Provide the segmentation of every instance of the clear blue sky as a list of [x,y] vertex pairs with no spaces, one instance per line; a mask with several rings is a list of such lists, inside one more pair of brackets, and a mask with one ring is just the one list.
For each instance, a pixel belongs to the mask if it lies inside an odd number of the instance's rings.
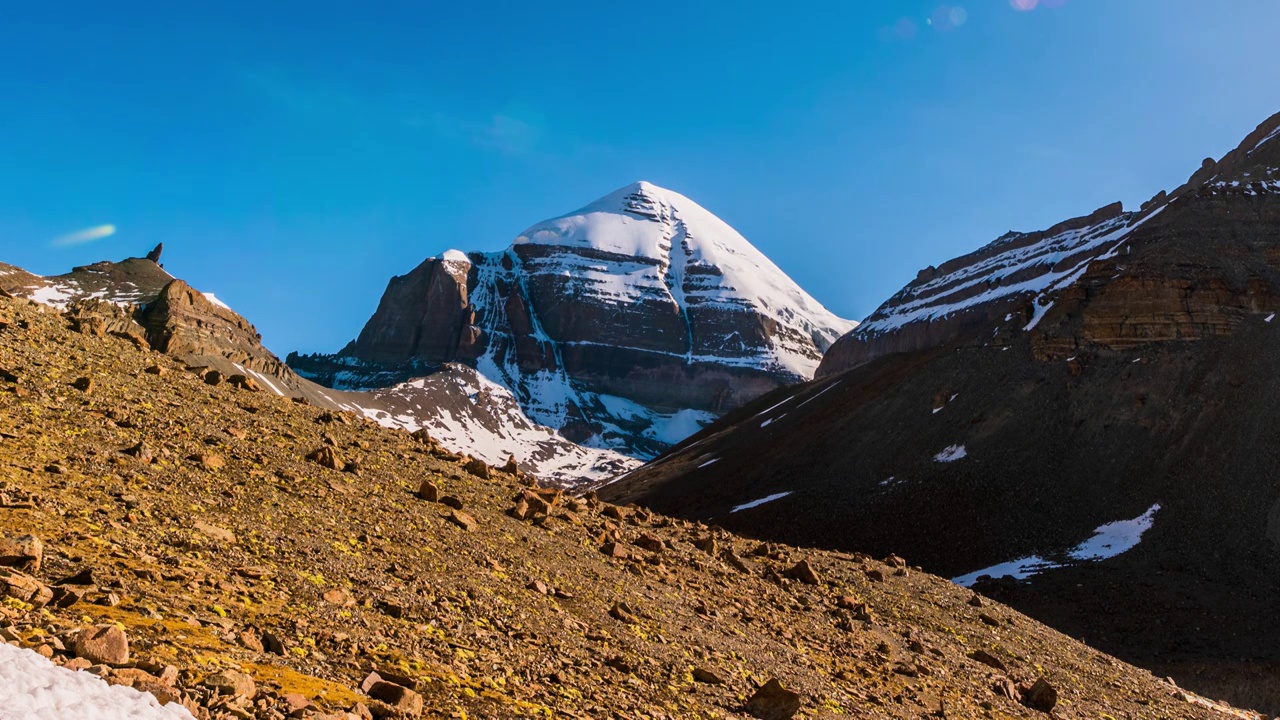
[[[1120,198],[1130,207],[1185,180],[1204,156],[1222,154],[1280,106],[1275,44],[1280,8],[1277,0],[1024,0],[764,2],[745,0],[602,2],[325,2],[81,2],[9,3],[0,15],[0,259],[49,275],[91,261],[139,255],[163,240],[169,270],[224,299],[258,325],[272,350],[336,350],[360,330],[389,278],[446,249],[496,250],[535,221],[567,212],[633,180],[646,179],[688,195],[732,224],[835,313],[861,319],[924,267],[976,248],[1009,229],[1038,229]],[[116,235],[83,244],[55,245],[53,239],[104,223],[118,226]]]

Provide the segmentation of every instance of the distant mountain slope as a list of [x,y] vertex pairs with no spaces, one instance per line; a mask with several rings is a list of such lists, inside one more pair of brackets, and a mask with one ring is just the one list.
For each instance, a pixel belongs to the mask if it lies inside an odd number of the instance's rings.
[[472,368],[454,364],[438,369],[427,378],[407,380],[374,393],[334,391],[304,379],[263,346],[254,326],[210,293],[198,292],[150,259],[132,258],[117,262],[99,262],[62,275],[43,278],[11,265],[0,265],[0,289],[68,312],[85,332],[131,336],[136,343],[179,358],[189,366],[216,371],[219,380],[243,375],[262,391],[291,397],[325,408],[353,412],[388,426],[414,431],[424,429],[447,449],[502,467],[513,456],[522,470],[548,483],[571,485],[604,478],[639,465],[638,461],[607,449],[582,447],[526,417],[511,394],[485,380]]
[[641,181],[621,189],[575,212],[529,227],[505,251],[487,254],[452,251],[426,261],[405,276],[392,278],[376,312],[355,341],[336,356],[289,356],[291,366],[319,382],[345,388],[377,388],[453,361],[475,367],[488,378],[509,388],[529,416],[579,442],[649,458],[718,415],[776,387],[812,377],[825,348],[856,324],[833,316],[731,227],[683,195]]
[[[1129,215],[1114,207],[1043,233],[1009,235],[975,253],[926,271],[832,348],[817,381],[772,393],[726,417],[656,461],[600,489],[613,502],[633,502],[771,540],[874,552],[893,550],[935,572],[973,583],[1051,624],[1198,690],[1280,713],[1280,633],[1255,621],[1280,607],[1280,372],[1280,126],[1277,114],[1220,161],[1204,163],[1187,184]],[[1021,579],[977,580],[983,574]]]

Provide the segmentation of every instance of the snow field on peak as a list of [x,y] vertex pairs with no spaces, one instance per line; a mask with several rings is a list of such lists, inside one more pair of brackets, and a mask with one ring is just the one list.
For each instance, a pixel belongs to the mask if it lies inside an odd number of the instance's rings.
[[[563,262],[560,272],[583,275],[585,285],[605,299],[616,302],[632,302],[641,297],[664,297],[687,315],[691,306],[750,307],[829,345],[858,324],[835,316],[791,280],[781,269],[724,221],[683,195],[642,181],[620,189],[572,213],[534,225],[519,235],[513,244],[561,247],[567,250],[590,250],[638,260],[589,258],[563,253],[546,262]],[[773,348],[757,360],[760,365],[776,364],[806,378],[813,376],[820,359],[802,348],[780,345],[776,339]],[[528,269],[543,270],[546,263]]]

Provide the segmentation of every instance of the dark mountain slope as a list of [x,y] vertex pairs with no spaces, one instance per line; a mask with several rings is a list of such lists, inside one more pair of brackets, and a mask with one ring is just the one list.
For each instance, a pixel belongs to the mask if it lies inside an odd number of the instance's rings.
[[[1026,576],[1022,581],[980,582],[978,586],[1071,633],[1207,691],[1280,712],[1280,631],[1259,623],[1280,609],[1280,427],[1274,421],[1280,408],[1280,320],[1280,143],[1274,140],[1279,118],[1272,118],[1220,163],[1207,163],[1189,185],[1134,216],[1114,216],[1106,241],[1087,259],[1070,250],[1046,253],[1043,263],[1059,278],[1030,290],[995,292],[963,307],[936,291],[922,302],[943,310],[904,317],[903,299],[919,290],[915,282],[834,347],[819,380],[763,398],[694,437],[670,454],[602,489],[603,497],[707,521],[758,537],[870,552],[896,551],[940,574],[955,577],[983,572]],[[1035,275],[1034,264],[996,261],[964,282],[1009,288],[1008,270]],[[762,505],[732,512],[736,505],[790,492]],[[1266,680],[1254,688],[1239,679],[1255,672]],[[953,275],[978,264],[943,265]],[[1033,573],[1036,564],[1068,566]]]

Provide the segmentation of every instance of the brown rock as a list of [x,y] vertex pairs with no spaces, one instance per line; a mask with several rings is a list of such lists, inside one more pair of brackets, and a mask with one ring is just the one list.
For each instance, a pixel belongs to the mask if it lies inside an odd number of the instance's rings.
[[469,473],[483,479],[490,479],[490,466],[478,459],[472,458],[467,461],[464,466],[464,470]]
[[135,445],[122,451],[123,453],[131,456],[146,464],[152,463],[154,459],[154,452],[152,448],[144,442],[141,441]]
[[976,649],[968,656],[972,659],[1002,672],[1008,672],[1007,666],[996,656],[983,649]]
[[1032,709],[1047,713],[1052,711],[1058,700],[1058,694],[1055,688],[1044,678],[1040,678],[1029,688],[1022,693],[1022,704]]
[[74,643],[74,651],[77,656],[96,664],[119,666],[126,664],[129,660],[129,649],[127,634],[116,625],[99,625],[80,631]]
[[254,379],[242,374],[232,374],[227,379],[228,384],[241,389],[252,392],[259,392],[262,388]]
[[335,588],[325,592],[322,597],[328,603],[345,607],[350,606],[356,603],[348,591],[339,588]]
[[224,670],[212,674],[206,677],[202,684],[219,694],[244,699],[252,699],[257,695],[256,684],[252,677],[244,673],[231,670]]
[[416,494],[418,498],[431,502],[438,502],[439,495],[439,491],[436,485],[429,481],[424,480],[420,486]]
[[261,653],[266,652],[261,637],[256,631],[246,630],[239,633],[238,638],[240,644],[253,652]]
[[659,538],[647,534],[641,536],[632,543],[636,546],[651,552],[660,552],[665,549],[665,546]]
[[459,510],[463,509],[464,503],[458,498],[454,496],[444,496],[439,499],[440,503],[449,507]]
[[225,459],[221,455],[214,453],[197,453],[190,458],[199,464],[204,470],[219,470],[225,467],[226,463]]
[[306,456],[306,459],[327,468],[337,471],[341,471],[344,466],[344,462],[340,459],[332,446],[326,445],[314,451]]
[[375,671],[369,673],[362,682],[360,686],[360,690],[367,695],[374,684],[383,681],[382,677]]
[[523,497],[517,500],[515,506],[507,511],[514,518],[520,520],[525,520],[533,516],[529,503]]
[[639,622],[637,614],[632,608],[625,603],[620,602],[612,606],[609,612],[610,616],[619,621],[629,624],[635,624]]
[[477,524],[476,520],[470,515],[459,510],[452,510],[448,516],[448,520],[468,532],[474,531]]
[[626,559],[629,555],[626,549],[618,543],[614,542],[606,542],[599,550],[607,556],[618,559]]
[[379,680],[373,683],[367,694],[372,698],[388,705],[401,715],[412,718],[421,717],[423,710],[423,701],[420,695],[414,691],[400,685]]
[[134,682],[132,687],[140,692],[148,693],[155,697],[161,705],[181,703],[182,693],[170,685],[155,679],[139,679]]
[[505,465],[501,468],[501,472],[515,476],[519,476],[521,473],[517,462],[513,455],[510,455]]
[[0,566],[13,567],[24,572],[33,573],[39,572],[43,558],[44,548],[42,541],[35,536],[27,534],[12,539],[0,538]]
[[715,556],[717,549],[717,542],[714,536],[707,536],[693,540],[693,545],[698,549],[710,555]]
[[210,369],[203,374],[203,379],[206,384],[213,386],[219,385],[223,380],[223,376],[221,372],[216,370]]
[[712,671],[701,667],[694,667],[691,673],[695,681],[707,684],[723,684],[724,680]]
[[816,585],[821,583],[820,577],[816,571],[811,565],[808,560],[801,560],[787,571],[787,576],[798,580],[805,584]]
[[550,594],[550,590],[544,582],[540,580],[534,580],[527,585],[526,588],[532,590],[540,594],[545,595]]
[[298,717],[302,716],[305,710],[312,706],[311,702],[306,696],[299,693],[287,693],[281,699],[282,710],[288,715]]
[[886,557],[883,562],[890,567],[895,568],[906,568],[907,564],[906,560],[896,555],[891,555]]
[[744,711],[758,720],[789,720],[799,711],[801,703],[800,696],[796,693],[786,690],[776,678],[770,680],[756,691],[754,695],[747,701]]
[[229,544],[233,544],[238,541],[233,531],[198,520],[193,523],[193,527],[198,531],[207,536],[215,540]]
[[15,570],[0,569],[0,595],[10,597],[42,608],[53,600],[53,591],[47,586],[30,576]]
[[153,365],[144,369],[144,373],[155,375],[159,377],[163,377],[166,373],[166,370],[162,367],[158,365]]

